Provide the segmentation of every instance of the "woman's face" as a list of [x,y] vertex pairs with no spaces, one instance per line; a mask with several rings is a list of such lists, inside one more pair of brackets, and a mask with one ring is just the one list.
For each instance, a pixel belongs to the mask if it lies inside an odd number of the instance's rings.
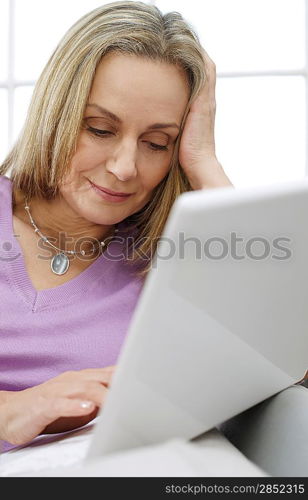
[[[181,122],[189,97],[189,89],[185,74],[175,66],[135,56],[111,53],[103,58],[97,69],[84,115],[83,126],[78,139],[77,149],[72,159],[70,172],[60,189],[61,194],[74,211],[84,218],[96,224],[113,225],[141,209],[150,199],[154,189],[168,173],[171,159]],[[125,197],[109,197],[95,186],[117,193],[130,194]]]

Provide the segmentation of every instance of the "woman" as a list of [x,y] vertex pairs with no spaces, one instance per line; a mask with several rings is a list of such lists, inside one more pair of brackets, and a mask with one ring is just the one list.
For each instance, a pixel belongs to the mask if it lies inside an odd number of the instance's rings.
[[[17,142],[0,169],[0,232],[1,236],[0,287],[1,292],[0,349],[1,380],[0,384],[0,438],[16,446],[28,442],[41,433],[66,431],[85,424],[95,417],[107,393],[117,358],[145,277],[151,266],[151,259],[173,203],[178,195],[189,190],[232,185],[215,155],[214,129],[215,111],[215,66],[201,46],[196,35],[178,13],[162,14],[156,7],[139,2],[117,2],[102,6],[82,18],[66,34],[50,59],[36,85],[24,128]],[[134,240],[127,253],[127,241]]]

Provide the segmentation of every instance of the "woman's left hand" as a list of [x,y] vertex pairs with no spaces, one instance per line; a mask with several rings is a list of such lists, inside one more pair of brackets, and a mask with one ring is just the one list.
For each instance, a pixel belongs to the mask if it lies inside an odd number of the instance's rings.
[[232,186],[231,182],[225,173],[221,165],[216,158],[214,133],[216,108],[215,92],[216,78],[216,67],[203,48],[203,53],[206,75],[206,80],[205,84],[198,95],[193,101],[186,119],[179,147],[179,161],[181,166],[186,174],[193,189],[201,189],[213,187]]

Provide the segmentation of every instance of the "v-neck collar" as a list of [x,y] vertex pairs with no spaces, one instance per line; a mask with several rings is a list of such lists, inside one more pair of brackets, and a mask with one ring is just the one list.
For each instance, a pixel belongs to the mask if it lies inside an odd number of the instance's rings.
[[[36,312],[46,309],[62,307],[67,303],[73,301],[78,296],[85,293],[94,286],[99,279],[109,280],[108,276],[111,272],[115,265],[120,264],[114,259],[107,258],[106,252],[99,257],[88,267],[78,275],[65,283],[56,287],[40,290],[36,290],[27,272],[22,249],[14,233],[12,203],[12,182],[8,177],[0,176],[0,235],[2,242],[2,247],[5,252],[2,251],[2,265],[7,266],[7,274],[8,278],[24,301],[31,308],[32,312]],[[109,255],[119,255],[119,251],[121,243],[115,239],[110,242],[108,246],[108,251]],[[123,237],[122,229],[125,225],[125,221],[117,225],[118,232],[117,235]],[[10,184],[5,187],[5,183]]]

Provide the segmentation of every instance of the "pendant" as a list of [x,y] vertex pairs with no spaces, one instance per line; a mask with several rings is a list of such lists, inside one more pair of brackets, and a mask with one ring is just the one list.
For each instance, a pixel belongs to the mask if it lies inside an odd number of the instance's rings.
[[61,275],[65,274],[69,267],[69,261],[68,257],[64,254],[63,253],[59,253],[53,257],[51,261],[51,269],[54,274]]

